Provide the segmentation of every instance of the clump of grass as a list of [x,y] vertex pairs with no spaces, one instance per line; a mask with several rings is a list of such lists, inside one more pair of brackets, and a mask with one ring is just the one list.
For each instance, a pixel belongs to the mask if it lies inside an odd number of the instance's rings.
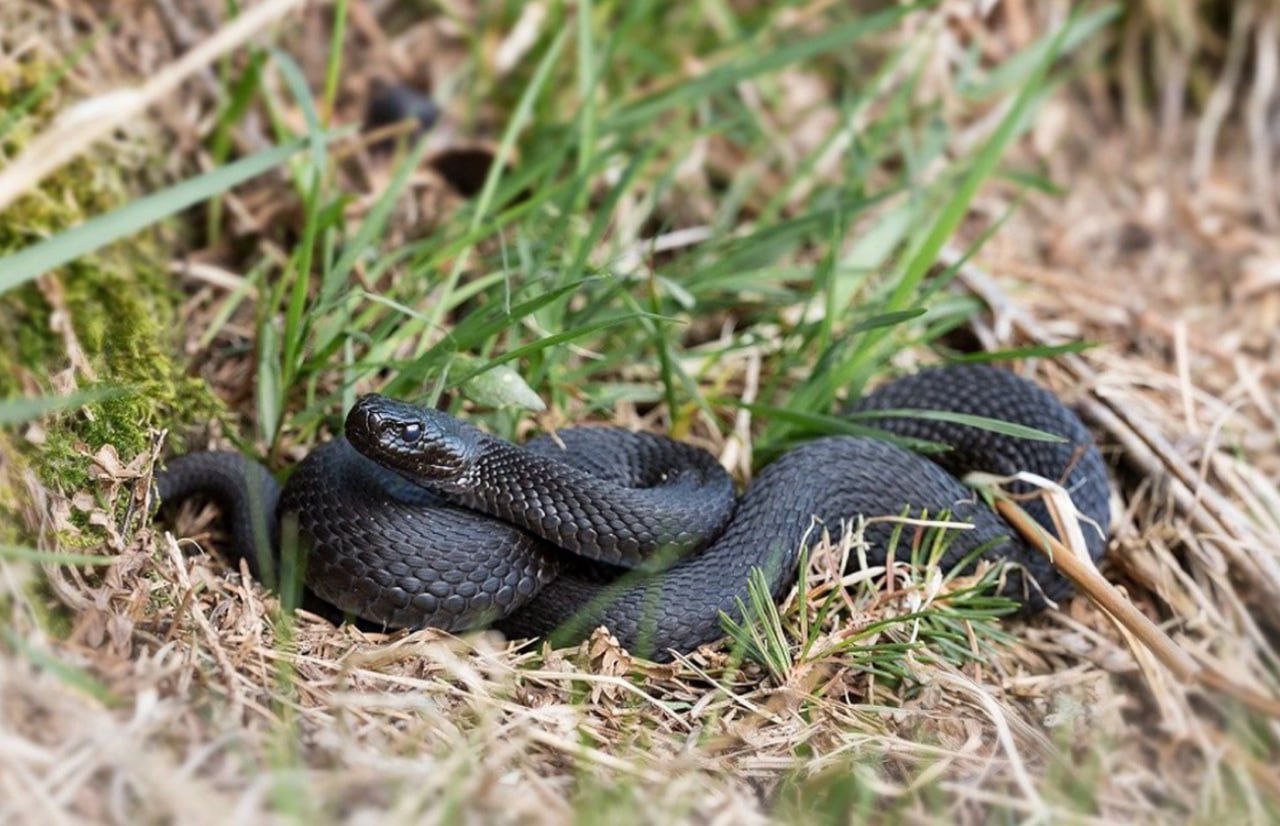
[[917,683],[914,662],[918,657],[959,667],[972,662],[985,662],[997,645],[1011,641],[996,620],[1017,610],[1016,602],[993,593],[1000,578],[1000,565],[985,564],[977,575],[961,575],[982,552],[981,547],[952,569],[944,572],[939,566],[956,534],[945,513],[932,520],[921,517],[928,526],[906,543],[901,521],[896,525],[884,554],[891,564],[869,569],[865,563],[868,547],[863,538],[864,523],[849,527],[842,539],[818,544],[812,557],[807,546],[801,553],[797,586],[782,610],[775,601],[762,571],[753,570],[746,603],[739,599],[737,617],[722,615],[723,628],[745,658],[761,665],[778,685],[796,685],[815,667],[834,663],[883,681],[890,690]]
[[[253,270],[260,284],[272,285],[257,309],[257,443],[268,454],[283,440],[307,441],[351,403],[357,387],[445,405],[510,436],[519,420],[513,409],[547,407],[570,415],[605,410],[622,398],[644,405],[662,402],[669,431],[725,427],[705,389],[771,332],[762,401],[800,415],[827,414],[841,395],[857,392],[904,345],[937,336],[973,307],[924,303],[941,285],[926,278],[935,257],[1039,98],[1049,57],[1023,67],[1024,92],[982,150],[950,164],[932,110],[908,77],[864,84],[866,56],[851,57],[846,47],[900,23],[907,10],[892,10],[863,18],[836,13],[821,36],[800,37],[777,28],[774,14],[745,15],[693,79],[679,80],[677,52],[633,53],[652,5],[643,3],[624,11],[589,6],[547,21],[531,58],[483,188],[474,200],[424,238],[394,249],[379,249],[393,208],[423,150],[407,151],[363,219],[349,225],[340,205],[349,198],[318,134],[318,107],[286,56],[271,53],[282,90],[310,123],[310,151],[295,159],[292,178],[303,213],[301,239],[285,261]],[[848,137],[852,119],[871,111],[879,116],[841,166],[780,154],[763,119],[786,100],[774,74],[807,60],[851,95],[828,141]],[[648,260],[646,231],[685,230],[678,169],[695,148],[715,139],[739,146],[752,158],[749,171],[723,199],[699,202],[706,240],[656,263]],[[787,421],[774,421],[760,443],[764,452],[794,433]],[[703,329],[740,318],[737,332],[706,342]],[[764,98],[747,102],[737,94],[742,83],[757,86]],[[775,193],[761,182],[781,176],[792,185]],[[1092,30],[1103,17],[1072,22],[1071,30]],[[876,243],[848,244],[853,232]],[[519,164],[506,165],[519,142]]]

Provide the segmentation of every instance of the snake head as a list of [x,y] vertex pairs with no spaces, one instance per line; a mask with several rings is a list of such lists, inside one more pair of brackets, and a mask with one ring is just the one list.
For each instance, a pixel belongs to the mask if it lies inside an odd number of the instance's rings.
[[345,435],[356,450],[378,463],[400,473],[410,479],[451,487],[462,485],[479,452],[479,431],[440,411],[421,407],[375,394],[368,394],[359,399],[346,418]]

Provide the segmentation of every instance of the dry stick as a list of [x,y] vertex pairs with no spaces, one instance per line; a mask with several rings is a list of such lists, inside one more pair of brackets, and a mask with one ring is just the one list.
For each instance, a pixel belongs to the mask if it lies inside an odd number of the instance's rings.
[[1251,179],[1256,204],[1267,227],[1273,230],[1280,222],[1280,210],[1277,206],[1271,163],[1274,146],[1270,131],[1268,114],[1274,104],[1280,70],[1280,59],[1277,55],[1276,42],[1280,33],[1280,14],[1272,10],[1256,28],[1253,79],[1245,108],[1245,121],[1250,140]]
[[1045,552],[1055,567],[1142,642],[1181,680],[1189,680],[1232,697],[1256,711],[1280,719],[1280,702],[1232,682],[1219,673],[1206,669],[1123,596],[1118,589],[1064,544],[1047,532],[1019,506],[1010,499],[997,495],[994,506],[1028,543]]
[[262,32],[279,19],[303,4],[307,0],[267,0],[259,5],[245,11],[205,41],[181,56],[139,87],[118,90],[78,103],[27,145],[24,151],[0,173],[0,210],[4,209],[19,196],[33,188],[48,175],[86,150],[90,145],[138,117],[154,103],[175,93],[180,85],[194,74]]
[[1197,128],[1191,171],[1192,181],[1197,184],[1204,182],[1209,176],[1214,158],[1218,135],[1228,114],[1242,75],[1256,8],[1253,4],[1246,3],[1240,5],[1234,14],[1223,69],[1213,89]]

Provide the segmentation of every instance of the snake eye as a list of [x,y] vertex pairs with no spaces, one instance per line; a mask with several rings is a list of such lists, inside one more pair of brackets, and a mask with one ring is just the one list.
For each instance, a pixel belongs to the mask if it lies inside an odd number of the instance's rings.
[[401,436],[405,441],[412,442],[416,442],[421,435],[422,431],[422,426],[418,423],[414,422],[405,424],[401,427]]

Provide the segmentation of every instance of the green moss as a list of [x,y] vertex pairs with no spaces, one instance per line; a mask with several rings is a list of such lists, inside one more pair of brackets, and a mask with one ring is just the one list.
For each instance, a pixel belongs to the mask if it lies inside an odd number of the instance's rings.
[[[118,393],[86,409],[45,422],[46,440],[41,447],[17,446],[48,486],[67,493],[88,485],[90,455],[110,443],[126,462],[146,448],[150,429],[166,427],[176,431],[217,414],[217,401],[202,381],[188,377],[175,359],[178,295],[167,273],[168,251],[158,232],[142,234],[45,276],[42,284],[29,283],[0,297],[0,396],[57,391],[56,377],[75,367],[59,325],[58,312],[64,311],[88,370],[74,370],[77,385],[97,383],[119,389]],[[141,169],[122,167],[117,157],[88,155],[67,165],[0,214],[0,257],[127,202]],[[11,159],[51,116],[59,103],[45,99],[0,140],[0,158]],[[52,67],[27,64],[0,80],[0,113],[10,107]]]

